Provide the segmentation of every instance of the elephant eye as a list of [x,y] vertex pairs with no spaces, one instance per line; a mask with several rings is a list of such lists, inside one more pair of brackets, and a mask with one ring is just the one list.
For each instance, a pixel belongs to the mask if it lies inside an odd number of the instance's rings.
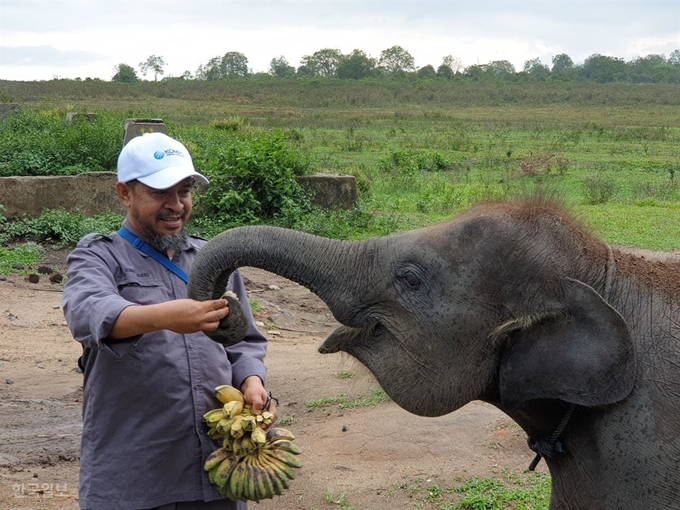
[[421,281],[417,275],[413,272],[408,270],[399,275],[400,279],[405,282],[408,287],[414,290],[420,288]]

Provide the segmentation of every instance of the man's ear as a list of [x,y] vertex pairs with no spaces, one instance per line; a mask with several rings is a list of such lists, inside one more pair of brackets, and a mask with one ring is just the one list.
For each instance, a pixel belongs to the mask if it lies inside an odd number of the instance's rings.
[[129,207],[131,199],[132,188],[124,182],[117,182],[116,187],[116,193],[119,199],[125,207]]
[[603,299],[593,288],[577,280],[567,279],[563,287],[563,306],[561,312],[543,314],[544,320],[518,320],[521,326],[505,328],[508,332],[502,342],[499,377],[499,386],[502,404],[511,410],[516,410],[525,402],[536,399],[556,399],[583,406],[595,406],[615,403],[627,397],[633,388],[636,372],[633,341],[624,318]]

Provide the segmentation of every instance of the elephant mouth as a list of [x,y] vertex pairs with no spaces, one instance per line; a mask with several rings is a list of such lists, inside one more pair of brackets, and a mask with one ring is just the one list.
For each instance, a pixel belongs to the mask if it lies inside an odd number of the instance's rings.
[[342,351],[352,354],[356,347],[362,344],[362,340],[375,337],[382,328],[378,323],[366,327],[360,328],[353,328],[345,326],[341,326],[329,335],[318,349],[318,353],[325,354],[335,353]]

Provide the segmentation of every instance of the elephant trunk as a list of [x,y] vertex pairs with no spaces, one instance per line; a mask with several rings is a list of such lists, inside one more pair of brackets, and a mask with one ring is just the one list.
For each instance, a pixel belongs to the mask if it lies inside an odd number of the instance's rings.
[[353,313],[349,306],[365,293],[367,285],[365,276],[355,277],[358,268],[367,266],[360,260],[373,252],[366,249],[371,241],[338,241],[283,228],[266,226],[250,226],[230,229],[214,237],[198,253],[190,272],[188,294],[191,299],[202,300],[217,299],[222,295],[231,274],[235,269],[245,266],[255,267],[272,272],[305,286],[327,303],[332,313],[339,322],[347,324],[352,322]]

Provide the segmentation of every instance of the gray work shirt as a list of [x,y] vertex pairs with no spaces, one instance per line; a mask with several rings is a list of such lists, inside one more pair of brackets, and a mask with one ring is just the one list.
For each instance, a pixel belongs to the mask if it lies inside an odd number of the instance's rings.
[[[122,340],[107,339],[122,309],[135,304],[153,304],[187,297],[187,284],[159,263],[136,249],[116,232],[107,236],[91,234],[83,238],[68,258],[68,280],[64,288],[64,313],[74,338],[83,345],[84,392],[79,505],[85,509],[112,510],[145,509],[180,501],[209,501],[221,498],[202,468],[203,460],[221,444],[210,439],[202,419],[204,413],[221,405],[213,395],[215,386],[229,383],[239,388],[246,376],[257,375],[266,382],[265,358],[267,342],[254,324],[243,282],[238,271],[232,275],[229,286],[238,296],[251,323],[246,340],[228,348],[209,339],[204,333],[180,334],[162,330]],[[175,254],[173,261],[188,273],[197,252],[207,241],[190,236],[187,247]],[[246,508],[226,500],[224,509]],[[127,221],[122,225],[139,236]]]

